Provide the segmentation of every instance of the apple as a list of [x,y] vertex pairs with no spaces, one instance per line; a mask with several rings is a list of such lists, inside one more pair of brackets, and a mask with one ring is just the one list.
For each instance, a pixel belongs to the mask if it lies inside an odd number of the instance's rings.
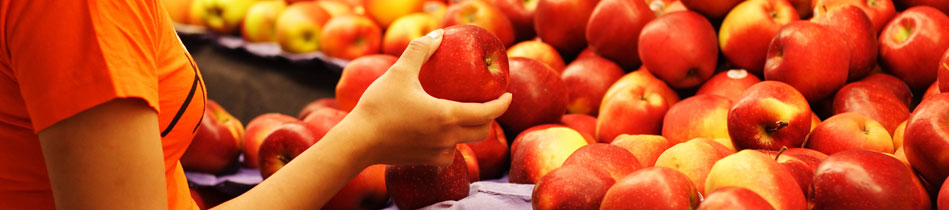
[[398,18],[406,15],[422,11],[425,0],[364,0],[362,5],[365,9],[365,13],[374,20],[376,21],[381,28],[387,28],[394,21]]
[[342,71],[339,81],[336,85],[335,93],[340,109],[344,111],[351,111],[357,104],[361,96],[371,83],[381,76],[396,62],[398,58],[390,55],[368,55],[356,59],[347,64]]
[[218,174],[225,172],[233,167],[238,161],[238,156],[240,153],[245,130],[241,122],[229,113],[213,100],[207,100],[203,117],[194,137],[187,149],[181,157],[180,161],[182,166],[185,170],[201,172],[205,173]]
[[897,0],[893,2],[899,7],[902,8],[906,8],[916,6],[927,5],[939,9],[945,13],[949,13],[949,2],[938,0]]
[[736,101],[741,94],[749,87],[761,81],[757,76],[750,74],[745,70],[741,69],[733,69],[717,73],[700,86],[695,95],[710,94],[724,97],[732,101]]
[[244,40],[251,42],[275,42],[275,24],[276,20],[280,14],[286,8],[286,4],[282,1],[263,1],[254,3],[248,11],[242,23],[241,32]]
[[539,0],[534,11],[534,28],[539,38],[545,42],[556,48],[561,55],[567,57],[572,57],[582,50],[586,46],[585,31],[591,15],[600,0]]
[[371,165],[360,172],[356,177],[351,180],[330,199],[321,209],[380,209],[385,207],[389,198],[386,187],[385,178],[386,165]]
[[705,94],[687,98],[669,108],[662,122],[662,135],[673,144],[677,144],[701,137],[713,139],[720,138],[730,138],[728,132],[727,123],[728,113],[732,103],[729,99],[717,95]]
[[[538,40],[529,40],[518,43],[507,49],[508,56],[509,58],[518,57],[522,57],[531,58],[542,62],[548,65],[560,74],[564,71],[565,64],[562,58],[555,48],[554,48],[548,44]],[[496,0],[499,1],[508,1],[506,0]]]
[[737,150],[734,146],[730,138],[717,138],[711,140],[717,143],[718,143],[723,146],[727,149],[732,152],[737,152]]
[[588,166],[580,165],[569,165],[555,169],[541,178],[534,187],[531,198],[532,208],[536,210],[567,209],[584,209],[593,210],[602,208],[600,204],[607,192],[616,181],[607,173],[602,170],[594,170]]
[[627,175],[641,168],[640,162],[627,150],[621,147],[615,145],[599,143],[595,143],[586,145],[578,149],[565,160],[563,166],[576,165],[582,165],[590,168],[593,170],[601,170],[608,173],[611,178],[618,181]]
[[907,159],[914,169],[933,186],[941,186],[943,181],[949,176],[949,156],[946,155],[949,150],[949,125],[946,121],[949,117],[949,94],[943,93],[922,102],[913,113],[908,120],[906,125],[903,142],[903,146]]
[[536,60],[518,57],[509,59],[510,81],[507,91],[514,95],[506,112],[496,119],[507,131],[517,133],[535,125],[554,123],[558,123],[566,110],[567,100],[567,91],[563,81],[554,69]]
[[511,166],[509,174],[509,182],[521,184],[531,184],[536,183],[545,175],[554,169],[559,168],[570,155],[583,146],[588,144],[579,132],[564,126],[556,125],[541,125],[524,131],[517,136],[511,146]]
[[432,54],[427,62],[423,64],[419,73],[419,79],[424,90],[429,94],[437,98],[446,99],[463,102],[486,102],[498,98],[506,91],[510,80],[509,76],[508,59],[503,45],[500,40],[491,33],[477,26],[471,25],[458,25],[445,28],[443,37],[439,48]]
[[905,81],[913,90],[922,91],[936,80],[940,57],[949,47],[949,17],[937,9],[927,6],[918,6],[906,10],[895,17],[885,28],[879,38],[881,59],[885,68]]
[[[809,21],[825,26],[843,36],[850,53],[850,61],[847,81],[855,81],[867,75],[876,65],[878,50],[876,32],[868,16],[858,7],[851,5],[845,5],[825,12],[820,16],[816,16]],[[825,8],[816,8],[819,9],[827,9]]]
[[567,108],[567,113],[580,114],[597,115],[605,92],[609,89],[611,84],[623,77],[624,72],[621,67],[609,60],[598,56],[591,56],[583,58],[579,58],[572,62],[562,71],[561,78],[568,89],[569,93],[569,98]]
[[889,91],[893,93],[895,97],[905,104],[905,106],[909,107],[913,105],[913,93],[909,86],[904,82],[900,79],[896,77],[889,74],[881,73],[872,73],[860,80],[863,81],[873,83],[877,86],[885,90]]
[[656,135],[633,135],[623,134],[616,137],[610,144],[619,146],[627,150],[631,153],[639,160],[642,167],[653,167],[661,154],[673,145],[662,136]]
[[322,138],[322,135],[317,135],[310,126],[311,125],[301,122],[289,122],[280,125],[270,132],[260,145],[258,156],[258,164],[261,176],[265,179],[272,175],[310,147]]
[[348,114],[347,112],[335,109],[319,109],[311,113],[302,120],[304,123],[309,125],[309,127],[313,133],[321,138],[332,128],[341,121]]
[[804,96],[788,84],[775,81],[765,81],[756,84],[747,89],[732,106],[728,113],[727,122],[728,132],[736,149],[762,149],[777,150],[783,147],[801,147],[811,127],[812,115],[810,108]]
[[282,50],[293,53],[309,53],[320,49],[321,33],[324,24],[332,17],[318,4],[314,2],[299,2],[289,5],[279,16],[275,24],[275,32],[276,40],[280,45]]
[[936,205],[939,209],[940,210],[946,210],[949,205],[949,182],[944,182],[944,183],[938,193],[937,203]]
[[395,205],[400,209],[416,209],[447,200],[460,200],[468,196],[469,190],[469,182],[467,165],[460,151],[454,151],[454,159],[451,165],[442,167],[423,165],[390,165],[386,167],[385,174],[385,179],[386,187]]
[[939,88],[941,92],[945,92],[949,91],[949,49],[947,49],[942,58],[939,65],[939,69],[937,74],[938,78],[938,80],[945,81],[941,83],[940,82]]
[[759,151],[768,155],[789,172],[806,195],[811,195],[813,191],[812,184],[815,171],[821,162],[829,156],[821,152],[815,150],[804,148],[791,148],[783,151],[763,150],[759,150]]
[[441,22],[444,18],[448,5],[447,7],[446,1],[434,0],[428,0],[423,3],[422,13],[429,15],[436,20],[438,28],[441,28]]
[[707,175],[714,164],[720,159],[734,153],[721,145],[708,139],[698,138],[686,142],[675,144],[660,154],[655,163],[656,167],[665,167],[677,170],[688,177],[692,182],[699,193],[705,194],[705,184]]
[[203,2],[204,10],[204,14],[202,17],[202,21],[207,28],[216,33],[226,35],[237,33],[248,11],[257,0],[199,0]]
[[740,3],[731,10],[724,19],[719,30],[719,44],[723,54],[732,66],[744,69],[756,75],[763,75],[769,44],[784,24],[800,19],[792,5],[786,1],[762,0],[749,0]]
[[852,5],[859,7],[868,16],[872,23],[875,33],[879,33],[883,29],[886,24],[890,22],[896,14],[896,11],[892,0],[812,0],[813,8],[815,8],[815,12],[814,16],[821,16],[821,13],[827,11],[832,10],[837,7]]
[[205,0],[192,0],[188,12],[188,17],[186,22],[183,23],[198,26],[204,26],[204,22],[203,20],[206,13],[204,8],[204,4]]
[[783,167],[770,157],[758,151],[752,150],[743,150],[719,160],[712,167],[705,181],[705,192],[713,192],[719,188],[728,187],[744,187],[758,194],[770,203],[775,209],[779,210],[806,209],[806,202],[804,194],[792,175]]
[[699,205],[699,196],[691,180],[685,175],[673,169],[662,167],[652,167],[639,170],[617,181],[606,193],[600,206],[600,209],[693,209]]
[[659,17],[644,26],[640,34],[638,44],[638,52],[642,60],[643,65],[658,77],[662,79],[675,88],[691,88],[699,85],[710,78],[715,70],[718,57],[718,49],[715,31],[710,22],[698,13],[686,11],[670,13]]
[[767,60],[765,64],[764,75],[765,80],[772,80],[784,82],[792,86],[803,94],[806,99],[811,102],[819,101],[829,96],[846,83],[850,61],[850,51],[844,38],[836,31],[818,24],[805,21],[794,21],[784,26],[773,39],[768,51]]
[[336,99],[329,97],[324,98],[320,98],[313,101],[304,106],[301,110],[297,116],[298,119],[302,120],[313,111],[325,108],[340,109]]
[[[638,48],[640,33],[646,25],[656,17],[643,0],[602,0],[597,5],[590,16],[589,21],[585,24],[586,28],[586,40],[589,44],[589,47],[598,54],[615,62],[625,68],[631,69],[641,64],[640,56],[648,56],[639,52]],[[546,41],[546,37],[541,37]],[[689,35],[681,35],[685,37]],[[695,35],[700,37],[703,35]]]
[[491,134],[485,139],[478,142],[466,143],[474,153],[474,157],[476,158],[479,171],[479,177],[482,179],[495,179],[501,177],[507,168],[509,151],[508,150],[508,144],[503,130],[497,122],[492,122],[491,129]]
[[592,116],[584,114],[566,114],[561,117],[560,124],[564,125],[573,129],[577,131],[582,134],[588,143],[592,144],[597,142],[595,138],[596,126],[596,118]]
[[466,144],[459,144],[455,146],[462,155],[467,166],[469,182],[471,183],[475,182],[480,181],[480,169],[478,164],[478,160],[474,152],[471,147]]
[[866,81],[857,81],[849,84],[840,89],[836,94],[833,101],[833,107],[834,113],[841,113],[852,112],[860,114],[878,122],[886,128],[889,133],[893,133],[897,125],[906,120],[910,114],[904,100],[899,99],[893,95],[891,91],[880,85],[882,83],[874,83]]
[[898,125],[895,130],[892,136],[892,138],[893,148],[897,149],[902,148],[904,140],[906,121],[904,121]]
[[936,81],[927,89],[922,97],[922,100],[920,101],[926,101],[926,100],[942,93],[941,89],[940,91],[939,83],[940,82]]
[[427,14],[421,13],[414,13],[398,18],[389,26],[385,32],[382,43],[383,53],[395,56],[400,56],[412,40],[421,37],[438,28],[439,25],[438,20]]
[[351,14],[347,15],[343,15],[330,19],[324,26],[322,30],[320,43],[321,49],[326,55],[347,60],[351,60],[366,55],[379,53],[381,49],[382,35],[382,31],[373,21],[366,17],[360,15]]
[[260,146],[266,138],[272,132],[284,124],[294,122],[302,122],[299,120],[291,116],[277,113],[265,113],[254,118],[247,124],[246,128],[245,137],[242,146],[242,150],[244,154],[244,167],[251,168],[259,168],[258,154]]
[[325,10],[329,13],[331,17],[337,17],[349,14],[354,13],[352,5],[345,3],[341,1],[327,0],[320,0],[316,2]]
[[710,19],[720,19],[724,17],[733,8],[743,0],[728,0],[718,1],[696,0],[680,0],[681,3],[687,8],[692,11],[695,11],[702,14]]
[[668,108],[678,101],[678,96],[664,82],[653,76],[648,71],[643,69],[628,74],[613,84],[607,91],[601,103],[597,125],[597,138],[599,142],[609,143],[621,134],[660,134],[663,118]]
[[160,2],[167,12],[172,21],[178,23],[187,24],[189,18],[190,12],[190,8],[193,3],[193,0],[161,0]]
[[467,24],[475,25],[483,28],[492,33],[500,39],[501,43],[505,46],[509,46],[514,43],[514,30],[505,14],[493,5],[485,1],[478,0],[472,1],[463,1],[449,6],[442,21],[443,26],[449,26]]
[[534,13],[540,0],[494,0],[493,2],[496,7],[509,19],[514,30],[515,40],[527,40],[536,36],[536,32],[534,29]]
[[842,151],[863,149],[893,154],[894,151],[893,142],[889,134],[885,128],[877,122],[862,115],[855,113],[842,113],[833,116],[827,119],[823,122],[808,135],[806,142],[806,147],[831,155]]
[[195,204],[199,210],[204,210],[208,209],[207,205],[202,196],[201,196],[199,191],[198,191],[194,188],[189,188],[190,194],[191,197]]
[[709,193],[696,209],[701,210],[775,210],[764,198],[752,191],[741,187],[723,187]]
[[850,150],[831,155],[817,167],[813,180],[814,193],[811,199],[816,209],[930,209],[928,196],[919,196],[922,188],[911,169],[897,159],[879,152],[862,150]]

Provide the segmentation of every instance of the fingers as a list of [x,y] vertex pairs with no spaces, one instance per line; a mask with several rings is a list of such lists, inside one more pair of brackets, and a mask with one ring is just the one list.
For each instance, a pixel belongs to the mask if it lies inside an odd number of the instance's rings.
[[409,76],[417,77],[423,63],[427,61],[432,54],[436,51],[440,44],[444,33],[444,29],[438,29],[431,32],[428,35],[412,40],[396,63],[391,67],[394,69],[404,70],[412,75]]
[[468,126],[488,124],[493,120],[502,115],[507,109],[511,101],[512,97],[511,93],[504,93],[497,99],[484,103],[470,103],[452,102],[453,104],[450,112],[461,126]]
[[481,141],[486,139],[491,133],[491,122],[480,125],[470,126],[463,126],[457,127],[456,132],[459,144],[464,143],[469,143]]
[[457,149],[453,147],[448,149],[442,150],[434,160],[434,165],[443,167],[447,167],[453,163],[456,150]]

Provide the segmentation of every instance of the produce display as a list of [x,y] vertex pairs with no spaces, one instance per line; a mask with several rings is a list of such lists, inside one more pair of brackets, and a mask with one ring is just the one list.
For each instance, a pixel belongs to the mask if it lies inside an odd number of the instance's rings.
[[[508,91],[514,95],[509,109],[491,125],[491,134],[484,141],[458,145],[453,164],[443,167],[419,165],[375,165],[368,167],[333,197],[323,209],[440,208],[476,195],[473,183],[490,181],[533,186],[529,202],[534,209],[769,209],[781,210],[830,209],[949,209],[949,93],[949,45],[949,0],[377,0],[161,0],[173,20],[182,26],[195,27],[221,38],[271,45],[288,55],[320,53],[327,59],[345,60],[333,97],[314,100],[298,113],[267,113],[243,124],[209,99],[205,116],[181,162],[185,171],[223,176],[245,169],[257,170],[264,180],[316,142],[352,110],[367,87],[393,65],[411,41],[436,29],[445,29],[444,40],[418,74],[423,89],[433,97],[464,102],[487,102]],[[212,207],[208,200],[196,198],[202,207]]]

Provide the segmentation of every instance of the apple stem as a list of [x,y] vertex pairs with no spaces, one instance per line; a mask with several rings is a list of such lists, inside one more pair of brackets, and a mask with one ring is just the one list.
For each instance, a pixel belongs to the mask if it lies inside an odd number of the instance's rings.
[[789,125],[789,122],[785,120],[778,120],[780,121],[776,121],[774,126],[772,127],[768,127],[767,130],[770,133],[776,132],[781,129]]
[[782,147],[777,153],[774,159],[775,159],[776,162],[780,156],[787,150],[788,150],[788,147],[786,146],[782,146]]

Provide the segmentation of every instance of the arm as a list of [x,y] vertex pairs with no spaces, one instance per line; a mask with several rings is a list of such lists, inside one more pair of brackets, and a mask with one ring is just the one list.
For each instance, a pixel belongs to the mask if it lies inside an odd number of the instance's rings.
[[140,99],[115,99],[79,113],[39,132],[39,137],[57,209],[168,209],[166,195],[162,148],[158,130],[157,113]]
[[490,122],[505,112],[511,99],[511,94],[504,94],[498,99],[485,103],[463,103],[434,98],[426,93],[418,80],[419,68],[437,48],[441,41],[442,30],[437,30],[431,34],[412,41],[400,59],[367,89],[354,110],[319,141],[269,178],[248,192],[217,207],[219,209],[317,209],[323,205],[350,180],[366,167],[373,164],[426,164],[449,165],[453,159],[456,144],[482,140],[490,134]]

